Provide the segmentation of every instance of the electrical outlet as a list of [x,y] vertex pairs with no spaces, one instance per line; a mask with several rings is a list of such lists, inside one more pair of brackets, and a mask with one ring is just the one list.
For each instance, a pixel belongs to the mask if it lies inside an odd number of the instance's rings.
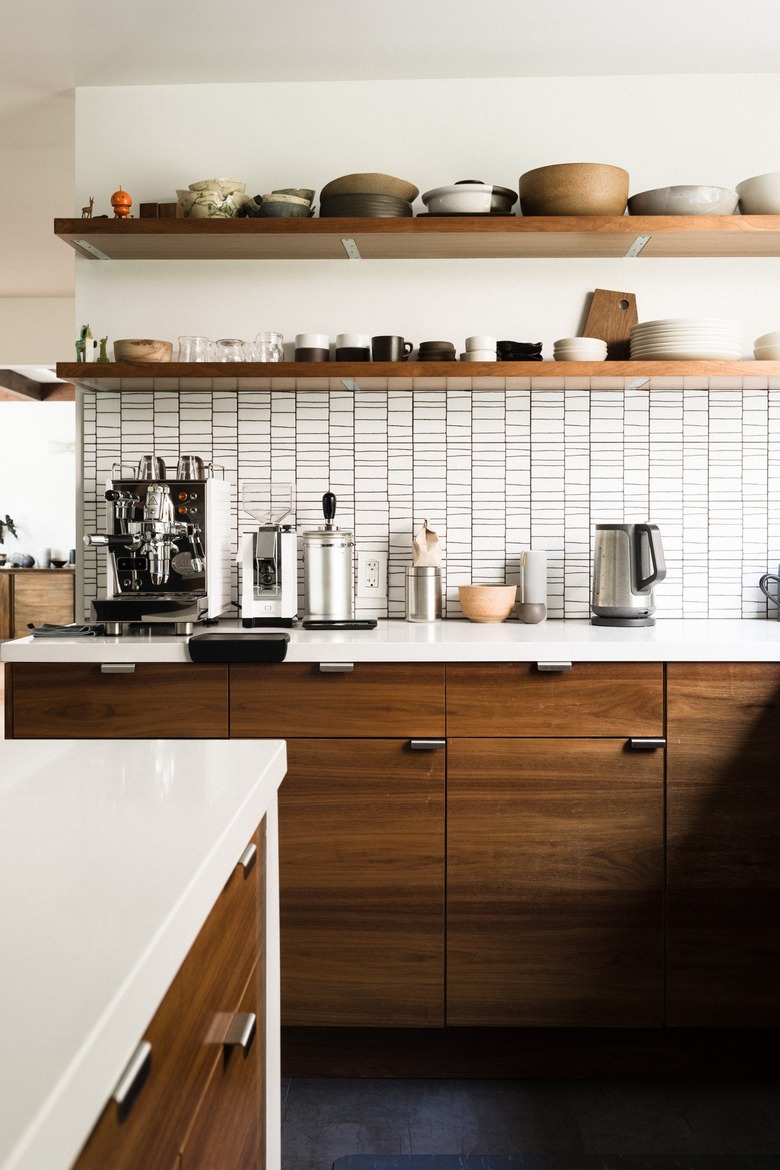
[[357,596],[363,598],[386,598],[387,592],[388,558],[386,553],[375,551],[358,552],[358,587]]

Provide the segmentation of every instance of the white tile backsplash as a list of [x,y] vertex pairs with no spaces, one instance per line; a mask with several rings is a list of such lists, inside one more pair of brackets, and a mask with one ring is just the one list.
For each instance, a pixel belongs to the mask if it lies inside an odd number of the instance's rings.
[[[141,455],[153,451],[174,468],[180,453],[195,453],[220,466],[236,488],[243,479],[295,478],[298,532],[321,523],[321,496],[327,489],[337,493],[337,524],[355,529],[356,547],[388,548],[390,585],[386,602],[358,602],[360,616],[404,617],[403,567],[410,561],[412,535],[424,517],[438,533],[444,549],[445,611],[458,613],[457,582],[515,580],[522,549],[535,546],[549,552],[549,617],[587,617],[593,525],[600,521],[653,521],[661,528],[669,576],[655,591],[659,615],[670,617],[757,617],[768,612],[757,586],[760,574],[780,564],[780,389],[708,392],[697,388],[611,392],[581,388],[530,393],[526,387],[470,392],[410,389],[347,391],[234,390],[231,380],[220,379],[213,396],[192,390],[85,395],[81,414],[84,446],[85,520],[91,531],[102,523],[104,479],[115,462],[133,466]],[[100,586],[104,571],[99,550],[85,550],[85,582],[88,601]]]

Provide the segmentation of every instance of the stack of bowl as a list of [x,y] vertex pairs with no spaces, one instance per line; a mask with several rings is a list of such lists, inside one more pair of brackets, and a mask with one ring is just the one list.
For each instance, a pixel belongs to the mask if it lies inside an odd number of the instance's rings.
[[230,179],[209,179],[190,184],[188,190],[177,190],[178,201],[183,210],[184,218],[229,218],[237,216],[244,205],[250,200],[244,193],[246,184],[238,180]]
[[498,360],[518,362],[525,361],[542,361],[542,343],[531,343],[508,340],[499,340],[497,344]]
[[277,189],[270,193],[256,196],[248,201],[242,210],[242,214],[252,218],[293,217],[310,217],[313,213],[312,205],[315,193],[313,189]]
[[558,340],[554,342],[553,355],[555,361],[567,361],[588,362],[605,361],[607,357],[607,342],[597,338],[578,336]]
[[659,360],[739,360],[742,354],[743,331],[740,323],[732,320],[713,318],[700,320],[692,319],[662,319],[638,324],[631,327],[630,355],[632,359]]
[[497,361],[497,341],[495,337],[484,335],[476,335],[466,339],[465,346],[465,352],[460,355],[461,361],[472,361],[493,362]]
[[755,339],[754,346],[754,355],[756,360],[771,361],[780,361],[780,331],[773,331]]
[[405,180],[378,173],[362,173],[338,177],[327,184],[320,191],[320,217],[409,217],[413,216],[412,203],[419,193],[418,188]]
[[420,343],[419,350],[419,361],[423,362],[456,361],[456,351],[453,343],[445,341],[428,341]]

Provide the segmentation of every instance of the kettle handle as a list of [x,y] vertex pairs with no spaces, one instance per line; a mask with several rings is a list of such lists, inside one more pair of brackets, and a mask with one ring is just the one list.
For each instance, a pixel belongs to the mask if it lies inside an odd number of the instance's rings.
[[[643,591],[656,582],[662,581],[666,576],[666,565],[658,526],[654,524],[636,524],[635,529],[637,540],[636,549],[637,591]],[[647,548],[652,569],[648,576],[642,577],[642,543],[645,539],[647,543]]]
[[331,523],[335,517],[336,509],[336,498],[335,494],[329,491],[323,495],[322,500],[323,515],[327,523]]

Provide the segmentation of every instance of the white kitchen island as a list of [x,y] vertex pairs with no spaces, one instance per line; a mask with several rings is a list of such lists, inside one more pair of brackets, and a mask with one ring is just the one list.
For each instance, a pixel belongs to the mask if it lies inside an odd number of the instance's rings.
[[72,1165],[125,1066],[258,825],[265,817],[266,877],[265,881],[267,1165],[279,1165],[279,1080],[278,909],[276,796],[287,766],[283,741],[36,740],[0,742],[0,1033],[3,1053],[0,1069],[0,1167],[4,1170],[65,1170]]

